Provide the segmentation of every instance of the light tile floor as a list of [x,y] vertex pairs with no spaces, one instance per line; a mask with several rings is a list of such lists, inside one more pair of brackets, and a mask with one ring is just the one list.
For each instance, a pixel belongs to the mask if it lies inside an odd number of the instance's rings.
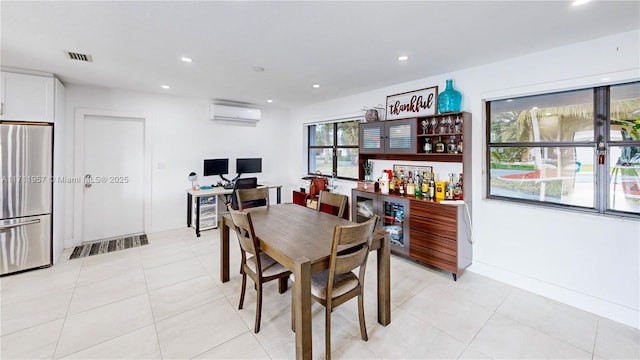
[[[231,281],[223,284],[219,280],[218,230],[204,231],[199,239],[192,230],[186,228],[148,235],[151,245],[69,261],[70,248],[55,267],[2,278],[0,282],[1,319],[0,359],[208,359],[294,359],[294,335],[290,329],[290,291],[282,295],[277,293],[277,281],[266,285],[261,330],[258,335],[252,332],[255,310],[255,292],[249,285],[244,310],[237,310],[240,285],[238,244],[232,240]],[[463,273],[455,283],[449,274],[392,256],[391,265],[392,323],[385,328],[376,322],[375,257],[370,257],[366,281],[365,307],[369,342],[360,340],[356,301],[351,301],[337,308],[332,315],[332,358],[360,359],[640,359],[640,334],[638,330],[469,272]],[[324,359],[324,308],[315,303],[312,308],[314,358]]]

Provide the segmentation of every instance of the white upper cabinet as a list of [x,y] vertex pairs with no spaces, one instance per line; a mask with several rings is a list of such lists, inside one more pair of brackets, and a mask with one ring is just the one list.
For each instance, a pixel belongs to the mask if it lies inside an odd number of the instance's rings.
[[0,113],[0,120],[23,121],[54,122],[54,77],[49,77],[23,74],[3,72],[1,74],[1,90],[0,98],[1,102]]

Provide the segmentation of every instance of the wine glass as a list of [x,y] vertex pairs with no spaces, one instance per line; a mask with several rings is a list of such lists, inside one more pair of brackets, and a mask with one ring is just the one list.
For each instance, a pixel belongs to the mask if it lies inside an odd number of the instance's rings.
[[427,120],[423,120],[422,119],[421,126],[423,130],[423,134],[426,134],[427,133],[427,129],[429,125]]
[[440,122],[440,129],[439,133],[441,134],[445,134],[447,131],[447,121],[445,117],[443,117]]
[[461,132],[462,124],[462,120],[459,115],[457,115],[455,121],[455,131],[453,131],[457,133]]
[[432,118],[434,119],[431,119],[430,124],[432,128],[432,133],[435,134],[437,133],[437,128],[438,120],[436,118]]
[[453,120],[451,116],[447,116],[446,118],[446,122],[448,129],[447,131],[449,132],[453,132]]

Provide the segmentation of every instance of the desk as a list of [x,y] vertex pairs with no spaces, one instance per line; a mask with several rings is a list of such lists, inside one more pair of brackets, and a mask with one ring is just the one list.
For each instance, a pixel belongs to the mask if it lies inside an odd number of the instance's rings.
[[[293,272],[296,279],[293,291],[295,317],[296,359],[312,359],[311,293],[310,278],[311,274],[328,268],[334,227],[340,225],[352,224],[352,222],[318,211],[294,204],[271,205],[273,206],[247,209],[251,215],[256,235],[260,241],[260,249]],[[386,327],[390,322],[390,246],[389,237],[386,232],[375,232],[370,249],[377,251],[377,278],[378,322]],[[221,217],[220,242],[220,280],[226,283],[229,279],[229,228],[234,225],[228,212]]]
[[[222,187],[215,187],[211,189],[201,190],[186,189],[187,197],[187,227],[191,227],[194,220],[195,220],[195,228],[196,236],[200,238],[200,198],[205,197],[215,196],[219,198],[224,195],[229,195],[233,193],[233,189],[226,189]],[[279,185],[267,183],[263,183],[257,187],[275,188],[277,193],[276,200],[278,204],[281,203],[281,191],[282,185]],[[192,213],[191,208],[195,197],[196,204],[195,219],[193,219],[192,218]]]

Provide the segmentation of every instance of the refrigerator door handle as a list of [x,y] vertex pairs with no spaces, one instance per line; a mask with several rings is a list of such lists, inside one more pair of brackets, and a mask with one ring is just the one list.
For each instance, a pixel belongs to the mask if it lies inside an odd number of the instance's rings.
[[33,224],[40,223],[40,219],[33,219],[35,220],[31,220],[19,223],[12,224],[0,225],[0,230],[4,230],[21,226],[29,225]]

